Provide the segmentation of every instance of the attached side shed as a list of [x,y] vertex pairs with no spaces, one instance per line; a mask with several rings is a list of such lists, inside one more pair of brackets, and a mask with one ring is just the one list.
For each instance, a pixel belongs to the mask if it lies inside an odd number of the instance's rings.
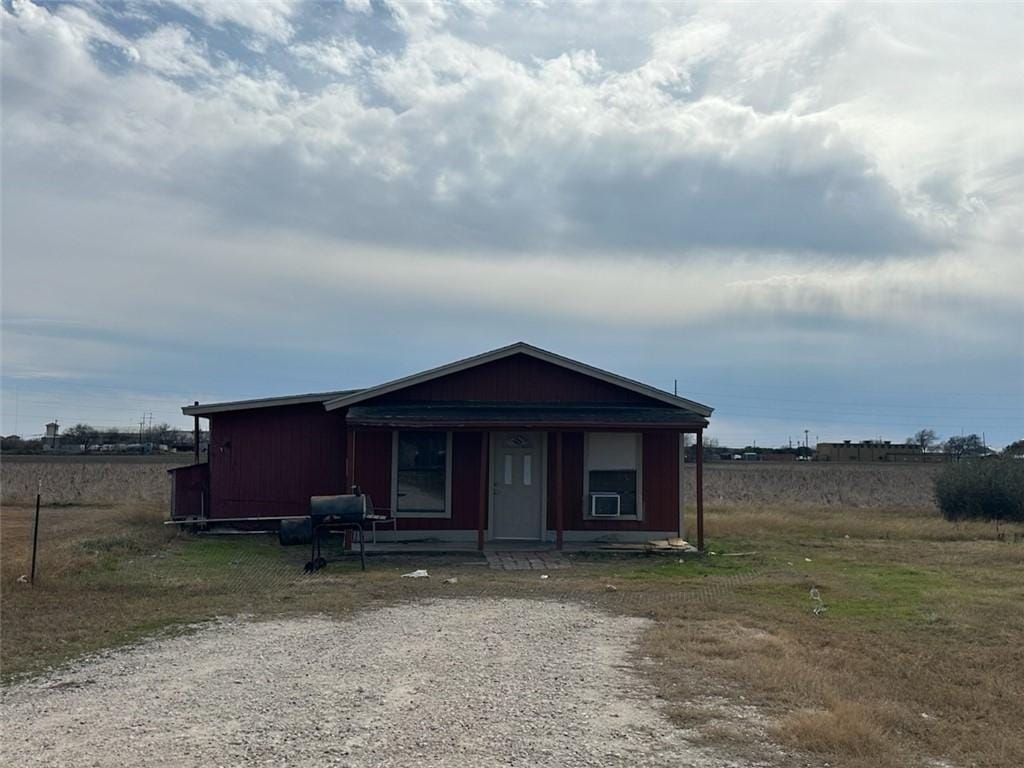
[[[370,495],[378,509],[396,517],[399,539],[475,540],[481,548],[488,541],[562,541],[607,538],[624,540],[686,535],[681,484],[682,435],[693,433],[700,442],[711,408],[522,343],[368,389],[186,407],[184,413],[210,419],[209,520],[269,520],[306,514],[310,496],[343,493],[356,484]],[[702,546],[701,454],[698,450],[697,539]]]

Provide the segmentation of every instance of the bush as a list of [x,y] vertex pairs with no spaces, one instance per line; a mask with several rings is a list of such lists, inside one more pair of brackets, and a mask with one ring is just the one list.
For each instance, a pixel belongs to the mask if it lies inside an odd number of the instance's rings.
[[944,517],[950,521],[971,519],[1024,521],[1024,460],[986,458],[960,461],[946,466],[936,477],[935,494],[938,505]]

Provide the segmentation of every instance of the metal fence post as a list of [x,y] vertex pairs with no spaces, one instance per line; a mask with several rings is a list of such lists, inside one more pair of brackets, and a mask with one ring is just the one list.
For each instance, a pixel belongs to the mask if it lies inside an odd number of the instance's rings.
[[36,569],[38,538],[39,521],[40,515],[41,491],[41,479],[37,488],[37,494],[34,520],[31,565],[30,574],[30,583],[34,584]]

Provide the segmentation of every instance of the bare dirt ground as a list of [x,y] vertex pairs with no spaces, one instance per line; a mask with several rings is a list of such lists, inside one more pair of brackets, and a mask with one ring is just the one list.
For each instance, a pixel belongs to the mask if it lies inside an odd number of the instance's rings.
[[464,766],[751,766],[765,763],[735,763],[689,741],[685,730],[671,724],[650,688],[628,665],[636,656],[635,642],[650,621],[607,614],[576,604],[517,599],[464,599],[423,602],[365,612],[345,621],[316,617],[262,621],[226,620],[185,635],[154,641],[87,659],[61,671],[8,688],[4,696],[3,760],[5,765],[88,766],[211,766],[215,765]]

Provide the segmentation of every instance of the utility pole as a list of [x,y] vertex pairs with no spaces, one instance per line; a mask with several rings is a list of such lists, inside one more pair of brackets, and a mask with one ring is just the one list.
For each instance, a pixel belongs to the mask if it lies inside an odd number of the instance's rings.
[[805,434],[805,448],[809,449],[809,431],[810,430],[806,429],[804,430]]

